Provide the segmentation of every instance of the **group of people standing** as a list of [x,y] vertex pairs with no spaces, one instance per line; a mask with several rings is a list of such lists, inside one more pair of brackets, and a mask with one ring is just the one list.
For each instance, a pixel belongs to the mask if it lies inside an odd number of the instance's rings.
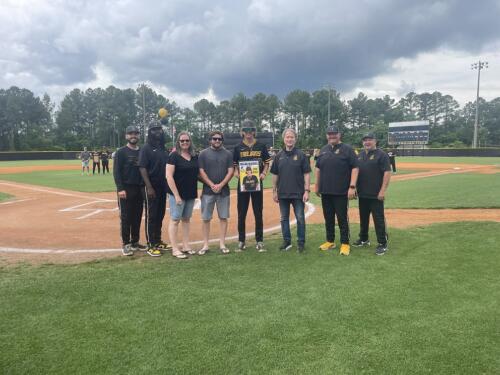
[[[189,132],[179,132],[174,149],[169,155],[165,149],[165,136],[161,124],[155,122],[149,125],[147,141],[143,147],[138,147],[139,129],[130,125],[126,130],[127,145],[116,151],[113,171],[117,188],[121,223],[122,253],[128,256],[139,250],[146,250],[150,256],[157,257],[171,247],[173,257],[184,259],[193,254],[204,255],[209,249],[210,224],[216,207],[219,221],[219,251],[225,255],[230,252],[225,243],[230,212],[230,194],[229,183],[233,177],[237,179],[238,245],[236,251],[244,251],[246,247],[246,216],[251,201],[255,222],[256,251],[266,252],[263,235],[263,182],[268,173],[272,173],[273,201],[279,204],[283,242],[279,249],[286,252],[293,247],[290,229],[290,205],[293,209],[297,223],[297,252],[304,252],[306,240],[305,206],[309,199],[311,166],[308,157],[296,147],[297,135],[294,129],[286,129],[283,133],[284,148],[276,154],[272,163],[267,147],[256,140],[256,128],[252,120],[244,120],[241,129],[242,140],[232,153],[223,147],[224,135],[221,131],[212,131],[209,136],[209,146],[197,156]],[[327,130],[327,145],[322,148],[316,161],[315,170],[316,183],[315,193],[321,197],[326,231],[326,242],[319,247],[324,251],[336,248],[334,227],[336,216],[341,235],[340,254],[350,254],[348,211],[348,200],[358,197],[361,222],[360,236],[353,246],[369,246],[368,231],[369,216],[373,216],[379,245],[375,253],[381,255],[388,249],[384,215],[384,199],[390,176],[390,166],[387,154],[376,148],[376,140],[373,134],[367,134],[363,139],[364,149],[357,155],[350,146],[342,143],[339,129],[333,123]],[[203,241],[202,249],[196,250],[190,246],[190,222],[198,194],[198,180],[203,183],[200,201]],[[171,246],[162,240],[162,226],[168,200],[170,215],[168,230]],[[139,244],[139,236],[144,206],[147,246]],[[182,230],[182,245],[178,239],[179,225]]]
[[82,170],[81,174],[84,175],[85,171],[90,176],[90,166],[89,168],[90,159],[92,159],[92,174],[94,175],[97,168],[97,173],[100,174],[102,164],[102,170],[103,176],[107,171],[109,174],[109,162],[110,152],[105,148],[101,151],[88,151],[85,146],[83,152],[81,152],[80,157],[82,164]]

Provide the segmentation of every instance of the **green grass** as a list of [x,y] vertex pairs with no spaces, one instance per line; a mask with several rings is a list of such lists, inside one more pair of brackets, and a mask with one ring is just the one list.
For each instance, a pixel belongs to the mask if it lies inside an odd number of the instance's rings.
[[31,166],[37,166],[60,165],[70,165],[81,166],[81,161],[74,159],[76,160],[36,160],[14,161],[0,161],[0,167],[10,167]]
[[112,174],[107,174],[105,175],[99,174],[87,176],[86,174],[82,176],[80,170],[47,171],[42,171],[26,173],[4,174],[0,174],[0,180],[5,180],[38,185],[84,192],[94,192],[115,191],[116,189]]
[[396,159],[396,167],[398,162],[426,163],[446,163],[469,164],[494,165],[500,165],[500,157],[417,157],[419,156],[411,157],[401,157],[397,156]]
[[0,192],[0,202],[8,199],[12,198],[12,195],[8,195],[10,194]]
[[[463,173],[465,174],[452,174],[436,176],[426,178],[403,181],[394,181],[390,183],[386,196],[385,208],[416,208],[420,209],[429,208],[500,208],[500,173],[487,175],[483,174]],[[321,201],[315,194],[311,194],[311,202],[320,205]],[[351,207],[357,207],[357,201],[355,200],[349,202]]]
[[0,268],[0,373],[101,374],[171,373],[194,374],[461,374],[500,374],[500,321],[497,316],[500,306],[500,252],[497,245],[500,241],[500,223],[455,223],[403,230],[392,230],[389,254],[383,257],[373,256],[373,248],[353,251],[351,257],[339,257],[336,252],[322,253],[315,249],[324,237],[323,226],[308,226],[308,246],[306,254],[280,253],[276,249],[280,241],[276,234],[267,239],[268,253],[260,254],[253,251],[225,256],[214,254],[178,262],[169,256],[156,259],[142,257],[124,258],[71,266],[49,265],[38,267],[25,266]]

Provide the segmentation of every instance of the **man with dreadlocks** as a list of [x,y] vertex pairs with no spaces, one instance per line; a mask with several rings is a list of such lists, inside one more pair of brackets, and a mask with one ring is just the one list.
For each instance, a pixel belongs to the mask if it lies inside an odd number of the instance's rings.
[[139,169],[145,184],[144,193],[146,211],[145,209],[146,236],[148,244],[148,249],[147,253],[151,256],[157,257],[162,255],[162,251],[170,247],[162,241],[162,223],[165,215],[166,207],[167,184],[165,171],[168,155],[165,149],[165,135],[161,124],[157,122],[153,122],[149,124],[146,144],[140,149],[139,160]]

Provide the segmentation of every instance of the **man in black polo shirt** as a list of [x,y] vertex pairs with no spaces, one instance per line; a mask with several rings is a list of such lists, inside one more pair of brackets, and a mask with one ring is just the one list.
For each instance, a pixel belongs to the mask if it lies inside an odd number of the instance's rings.
[[351,146],[341,142],[341,135],[333,120],[327,130],[327,138],[328,144],[321,149],[317,159],[315,171],[316,179],[315,191],[318,196],[321,196],[326,233],[326,242],[321,245],[320,249],[325,251],[330,249],[335,248],[335,216],[337,216],[341,239],[340,255],[349,255],[350,251],[349,238],[348,205],[348,199],[354,199],[356,192],[356,186],[358,174],[358,163],[356,155]]
[[162,241],[162,223],[165,215],[166,207],[167,184],[166,179],[166,166],[168,155],[165,149],[165,135],[162,126],[159,122],[154,122],[149,124],[147,142],[140,150],[139,161],[140,172],[145,184],[144,196],[146,201],[146,233],[148,245],[148,254],[155,257],[163,255],[161,251],[167,249],[168,245]]
[[[244,250],[246,237],[245,228],[246,217],[250,201],[251,199],[255,220],[255,235],[257,243],[256,248],[260,253],[265,251],[263,240],[263,219],[262,215],[263,207],[263,189],[262,182],[266,177],[271,159],[266,146],[255,139],[256,133],[256,128],[253,121],[247,119],[243,121],[241,131],[243,138],[242,142],[234,148],[233,155],[233,160],[235,168],[235,176],[238,180],[237,206],[238,214],[238,228],[239,238],[238,251]],[[248,192],[241,191],[239,175],[240,171],[239,162],[245,161],[258,161],[259,167],[260,190],[256,191]]]
[[122,254],[126,256],[132,256],[134,250],[146,250],[145,246],[139,244],[139,238],[140,228],[143,210],[143,202],[142,189],[143,181],[138,167],[139,149],[137,144],[139,139],[139,129],[135,126],[127,126],[126,133],[127,145],[119,149],[115,155],[113,173],[117,191],[121,222]]
[[359,177],[357,183],[357,191],[359,198],[360,231],[359,238],[352,246],[369,246],[368,233],[370,214],[372,214],[378,243],[376,250],[376,255],[383,255],[387,250],[387,238],[384,211],[384,205],[385,193],[390,181],[391,173],[391,168],[388,155],[382,150],[376,147],[376,139],[373,133],[368,133],[363,138],[363,145],[364,149],[360,152],[358,157],[359,171]]
[[273,184],[273,198],[275,202],[279,202],[283,240],[280,250],[287,251],[292,247],[291,242],[291,236],[289,220],[290,212],[290,205],[292,205],[297,222],[297,232],[298,252],[303,252],[305,244],[306,235],[305,216],[304,212],[305,204],[309,199],[310,185],[310,175],[311,169],[308,157],[300,150],[295,147],[297,138],[295,130],[291,129],[286,129],[283,133],[283,139],[285,146],[275,157],[271,169]]

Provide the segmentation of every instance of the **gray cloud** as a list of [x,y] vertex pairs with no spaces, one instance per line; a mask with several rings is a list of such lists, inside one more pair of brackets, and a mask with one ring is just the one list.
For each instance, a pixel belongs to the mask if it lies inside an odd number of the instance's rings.
[[403,57],[411,58],[422,52],[443,48],[467,51],[480,51],[483,46],[500,38],[500,1],[486,0],[475,3],[457,0],[429,1],[363,1],[353,2],[320,0],[313,2],[274,0],[257,0],[241,2],[218,0],[207,2],[177,0],[165,2],[149,1],[101,1],[97,0],[32,2],[11,0],[0,5],[0,31],[3,36],[0,42],[0,86],[19,82],[29,89],[29,81],[41,91],[45,85],[62,87],[86,83],[95,79],[95,66],[102,65],[112,72],[114,84],[129,87],[140,81],[149,81],[175,92],[197,95],[211,87],[219,98],[226,98],[240,91],[250,95],[259,92],[283,94],[295,88],[316,89],[328,82],[342,90],[348,90],[362,82],[388,71],[394,60]]

